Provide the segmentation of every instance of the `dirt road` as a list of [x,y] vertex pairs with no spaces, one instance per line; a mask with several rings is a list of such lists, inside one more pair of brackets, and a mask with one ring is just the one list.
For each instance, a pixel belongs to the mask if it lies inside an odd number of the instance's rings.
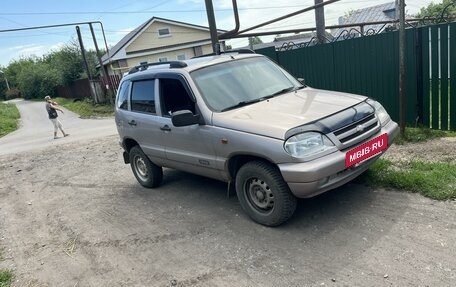
[[[70,134],[70,137],[62,138],[55,140],[53,138],[53,126],[47,115],[44,102],[25,101],[21,99],[9,101],[16,104],[21,114],[20,129],[4,137],[0,137],[0,155],[16,153],[36,149],[87,139],[91,139],[116,134],[116,128],[113,118],[103,119],[80,119],[78,115],[63,108],[65,114],[58,113],[61,121],[66,132]],[[59,137],[61,135],[59,130]]]
[[150,191],[138,185],[128,165],[123,164],[113,119],[95,121],[78,119],[76,115],[66,112],[62,119],[71,137],[52,141],[52,130],[41,103],[19,102],[18,106],[23,114],[23,128],[0,140],[0,269],[12,269],[16,277],[13,286],[29,287],[60,286],[307,286],[454,286],[456,279],[456,201],[440,202],[427,199],[419,195],[368,188],[362,185],[351,184],[313,199],[300,201],[297,212],[290,222],[278,228],[267,228],[254,223],[244,215],[235,197],[226,198],[226,185],[212,180],[171,170],[165,170],[163,186]]
[[165,170],[163,186],[152,191],[138,186],[127,164],[123,165],[116,135],[90,140],[80,140],[25,153],[0,156],[0,246],[3,258],[0,262],[0,269],[9,268],[14,270],[16,278],[13,286],[283,286],[454,286],[456,279],[456,201],[440,202],[427,199],[419,195],[372,189],[361,185],[351,184],[313,199],[300,201],[297,213],[289,223],[279,228],[267,228],[254,223],[243,214],[235,197],[226,198],[226,186],[219,182],[171,170]]

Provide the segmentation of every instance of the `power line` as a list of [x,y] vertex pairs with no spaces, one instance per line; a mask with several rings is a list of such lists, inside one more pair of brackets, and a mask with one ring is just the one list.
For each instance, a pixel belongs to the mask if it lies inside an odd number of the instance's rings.
[[[157,13],[182,13],[203,12],[207,11],[204,9],[191,9],[187,10],[158,10],[126,11],[75,11],[67,12],[63,11],[59,12],[4,12],[0,13],[0,15],[67,15],[90,14],[134,14]],[[309,5],[290,5],[286,6],[278,6],[256,7],[242,8],[238,8],[239,11],[252,10],[282,9],[283,8],[295,8],[306,7]],[[225,12],[223,11],[231,12],[233,8],[222,8],[220,9],[214,9],[214,11]]]

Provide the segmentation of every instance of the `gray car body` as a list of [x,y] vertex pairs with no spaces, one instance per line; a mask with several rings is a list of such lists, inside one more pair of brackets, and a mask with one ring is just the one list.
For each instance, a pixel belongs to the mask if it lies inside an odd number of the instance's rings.
[[[353,179],[367,169],[373,161],[381,155],[380,153],[361,163],[349,168],[345,168],[345,156],[347,151],[385,133],[388,135],[388,147],[398,132],[398,125],[392,119],[382,126],[378,120],[373,107],[366,102],[367,97],[344,93],[314,89],[309,87],[287,93],[281,96],[224,112],[212,111],[206,104],[191,76],[191,72],[205,67],[233,60],[233,56],[223,55],[186,61],[187,67],[172,68],[167,64],[154,67],[124,77],[121,83],[141,79],[155,79],[155,99],[156,111],[155,115],[134,112],[129,109],[116,109],[115,117],[121,143],[127,154],[132,145],[138,144],[154,164],[204,176],[227,182],[233,181],[240,166],[248,161],[256,159],[265,160],[277,166],[293,194],[300,198],[310,197],[339,186]],[[172,74],[181,78],[187,85],[191,95],[194,99],[201,123],[177,128],[160,103],[160,78],[169,76]],[[335,148],[326,154],[311,158],[296,158],[287,153],[284,148],[285,141],[293,135],[305,131],[317,131],[327,135],[330,140],[335,144]],[[371,111],[378,124],[367,133],[359,137],[352,143],[344,144],[340,142],[334,132],[343,127],[341,122],[363,111]],[[236,59],[251,57],[263,57],[258,55],[235,55]],[[133,120],[137,124],[133,126],[128,123]]]

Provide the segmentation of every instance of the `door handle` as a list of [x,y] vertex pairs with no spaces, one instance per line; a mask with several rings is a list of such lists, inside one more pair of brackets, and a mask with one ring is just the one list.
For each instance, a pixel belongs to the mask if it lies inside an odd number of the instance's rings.
[[163,131],[171,131],[171,128],[167,125],[165,125],[159,128]]
[[132,126],[136,126],[137,124],[135,120],[132,120],[127,123]]

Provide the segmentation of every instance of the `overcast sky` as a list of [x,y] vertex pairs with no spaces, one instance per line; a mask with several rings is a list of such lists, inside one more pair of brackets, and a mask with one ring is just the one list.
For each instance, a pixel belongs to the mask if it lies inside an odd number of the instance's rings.
[[[0,30],[91,21],[102,21],[107,41],[109,46],[116,44],[125,34],[154,16],[200,25],[208,26],[204,0],[137,0],[133,1],[119,0],[80,0],[76,1],[56,0],[43,0],[39,1],[21,0],[9,0],[2,3],[0,13]],[[6,66],[11,61],[21,57],[33,55],[40,56],[76,38],[75,26],[28,31],[6,32],[0,33],[0,66]],[[313,5],[315,0],[238,0],[238,6],[240,13],[241,30],[252,26]],[[343,0],[325,6],[325,16],[327,25],[337,24],[338,18],[349,11],[395,1],[381,0]],[[268,31],[299,28],[315,27],[314,12],[311,11],[262,28],[255,31]],[[232,0],[213,0],[216,16],[217,28],[228,30],[234,29],[234,20],[231,9],[232,5]],[[421,8],[432,2],[440,4],[441,0],[406,0],[408,15],[416,14]],[[86,48],[93,48],[91,34],[86,25],[82,25],[81,30]],[[99,46],[104,45],[100,25],[94,25],[95,31]],[[235,39],[228,43],[236,47],[247,45],[247,41],[242,39]]]

